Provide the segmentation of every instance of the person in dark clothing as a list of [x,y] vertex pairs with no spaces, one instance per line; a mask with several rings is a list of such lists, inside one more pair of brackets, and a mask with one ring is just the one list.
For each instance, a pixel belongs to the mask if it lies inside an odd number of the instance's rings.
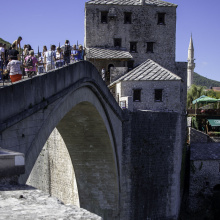
[[19,52],[14,48],[16,48],[16,44],[12,44],[12,48],[13,49],[9,50],[9,56],[10,56],[12,60],[19,60]]
[[4,63],[6,67],[9,61],[8,56],[9,56],[8,52],[9,54],[9,50],[7,48],[6,44],[3,45],[5,52],[4,50],[5,63]]
[[71,53],[72,48],[69,43],[69,40],[66,40],[64,45],[61,47],[63,51],[64,64],[69,64],[70,63],[70,59]]

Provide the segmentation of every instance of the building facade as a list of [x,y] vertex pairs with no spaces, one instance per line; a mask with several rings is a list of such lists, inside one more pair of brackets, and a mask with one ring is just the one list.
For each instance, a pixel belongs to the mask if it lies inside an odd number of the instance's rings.
[[126,74],[115,81],[109,86],[116,99],[121,107],[129,109],[130,111],[143,110],[160,111],[165,112],[169,111],[182,113],[185,108],[182,101],[182,93],[181,88],[183,83],[181,78],[175,74],[164,68],[152,60],[148,60],[142,64]]
[[[175,64],[176,24],[176,9],[177,5],[160,1],[152,1],[148,0],[144,1],[134,0],[129,1],[117,0],[112,0],[111,2],[105,1],[91,0],[86,3],[85,10],[85,46],[87,50],[91,50],[91,48],[98,48],[122,51],[126,51],[130,53],[132,57],[128,60],[122,59],[120,63],[115,63],[110,60],[107,63],[103,62],[103,67],[109,70],[109,65],[114,66],[125,66],[132,68],[144,62],[148,59],[152,59],[164,67],[169,69],[172,71]],[[91,58],[88,54],[87,59],[94,63],[95,57]],[[97,65],[98,70],[101,68]]]

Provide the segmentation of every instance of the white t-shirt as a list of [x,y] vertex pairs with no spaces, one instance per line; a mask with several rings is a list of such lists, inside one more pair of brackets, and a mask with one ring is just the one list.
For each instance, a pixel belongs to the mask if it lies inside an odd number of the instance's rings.
[[8,63],[7,67],[7,71],[8,70],[10,71],[10,75],[22,74],[21,69],[21,67],[20,69],[22,63],[18,60],[12,60]]
[[2,47],[0,47],[0,61],[3,60],[1,55],[2,55],[3,52],[4,54],[4,48]]
[[50,63],[54,64],[54,59],[52,58],[56,58],[56,54],[55,51],[54,51],[48,50],[50,51],[46,51],[44,54],[44,55],[46,58],[46,63]]
[[56,62],[63,62],[63,59],[61,57],[62,54],[58,52],[56,52]]

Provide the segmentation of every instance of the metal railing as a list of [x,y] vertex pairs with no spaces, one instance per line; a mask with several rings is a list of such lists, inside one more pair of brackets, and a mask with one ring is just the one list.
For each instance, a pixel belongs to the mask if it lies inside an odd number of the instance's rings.
[[220,115],[220,109],[188,109],[187,111],[188,115]]
[[[57,57],[56,59],[57,51],[55,51],[51,52],[51,50],[48,51],[35,53],[33,57],[37,57],[38,63],[32,67],[27,67],[26,64],[26,58],[31,55],[25,55],[22,53],[19,57],[20,62],[21,60],[21,65],[22,79],[28,77],[28,72],[35,72],[34,76],[35,75],[39,75],[47,72],[54,69],[60,68],[65,65],[68,65],[74,63],[78,61],[79,60],[74,57],[74,54],[70,54],[69,58],[67,58],[63,55],[62,51],[58,59]],[[0,74],[0,78],[1,82],[0,83],[0,87],[4,87],[6,83],[7,84],[12,84],[9,74],[4,74],[4,71],[7,67],[6,62],[4,58],[1,53]],[[45,54],[46,52],[50,52],[50,56],[51,57],[46,56]],[[36,68],[36,71],[31,71]]]

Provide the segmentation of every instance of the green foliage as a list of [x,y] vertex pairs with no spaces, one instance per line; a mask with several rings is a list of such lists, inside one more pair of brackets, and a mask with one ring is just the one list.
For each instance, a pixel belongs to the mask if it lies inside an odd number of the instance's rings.
[[209,90],[206,92],[207,96],[218,99],[220,99],[220,92],[218,91]]
[[197,130],[199,130],[199,123],[197,119],[196,121],[196,117],[192,117],[192,127],[196,129]]
[[196,85],[200,86],[204,86],[208,88],[213,87],[220,87],[220,82],[213,80],[209,79],[198,74],[194,72],[193,77],[193,83]]
[[6,44],[8,49],[11,45],[11,43],[8,43],[10,42],[3,40],[1,37],[0,39],[0,43]]
[[192,85],[188,91],[187,92],[187,108],[192,108],[190,107],[194,108],[193,104],[192,106],[192,101],[198,98],[203,95],[205,95],[206,92],[204,91],[205,87],[203,86]]

